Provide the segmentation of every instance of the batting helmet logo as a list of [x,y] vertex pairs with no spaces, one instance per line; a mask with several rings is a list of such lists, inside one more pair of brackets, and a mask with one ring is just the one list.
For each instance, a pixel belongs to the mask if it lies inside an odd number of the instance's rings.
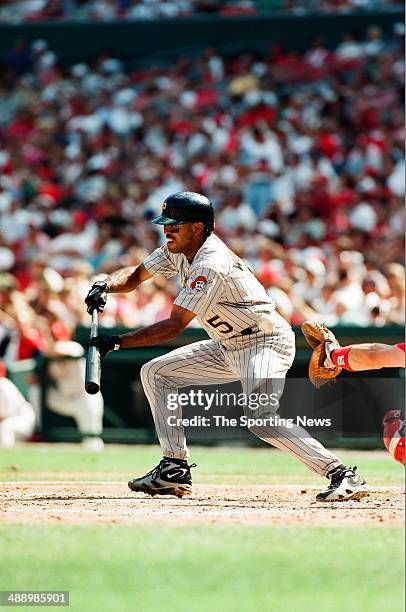
[[191,286],[191,288],[196,290],[199,291],[203,290],[207,282],[207,278],[204,276],[198,276],[192,281]]

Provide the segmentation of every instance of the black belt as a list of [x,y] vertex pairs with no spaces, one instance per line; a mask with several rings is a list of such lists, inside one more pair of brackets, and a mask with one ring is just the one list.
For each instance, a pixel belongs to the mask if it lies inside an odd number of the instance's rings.
[[240,334],[244,336],[247,335],[248,335],[259,332],[258,331],[258,327],[250,327],[241,331]]
[[[240,335],[243,336],[250,335],[258,332],[260,328],[256,327],[250,327],[241,331],[240,334],[238,334],[228,339],[231,339],[229,340],[238,338]],[[223,344],[221,344],[222,348],[227,351],[229,347],[228,347]]]

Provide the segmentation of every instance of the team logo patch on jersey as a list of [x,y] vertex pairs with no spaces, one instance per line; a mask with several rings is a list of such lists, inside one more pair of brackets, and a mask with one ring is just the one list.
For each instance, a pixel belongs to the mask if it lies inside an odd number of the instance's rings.
[[202,291],[204,288],[207,282],[207,278],[204,276],[197,276],[191,283],[191,288],[196,290],[197,291]]

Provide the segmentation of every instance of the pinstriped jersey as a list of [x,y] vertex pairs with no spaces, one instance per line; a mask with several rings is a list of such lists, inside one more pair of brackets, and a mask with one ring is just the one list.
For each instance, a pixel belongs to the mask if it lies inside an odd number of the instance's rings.
[[257,327],[272,317],[276,305],[244,262],[235,254],[215,235],[211,234],[203,244],[190,264],[184,254],[171,254],[165,245],[157,249],[144,260],[143,264],[150,274],[163,276],[167,278],[179,275],[182,288],[174,303],[179,306],[195,313],[198,321],[211,338],[221,341],[240,335],[242,331]]

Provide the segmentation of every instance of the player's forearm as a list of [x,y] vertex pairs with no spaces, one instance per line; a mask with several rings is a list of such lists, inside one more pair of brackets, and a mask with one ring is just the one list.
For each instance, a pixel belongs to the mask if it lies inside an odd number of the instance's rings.
[[139,330],[120,335],[119,337],[121,342],[120,348],[131,348],[155,345],[176,337],[183,331],[184,327],[181,321],[176,320],[178,319],[169,318]]
[[379,369],[387,367],[405,367],[405,353],[395,346],[379,343],[364,343],[360,344],[350,345],[350,349],[348,353],[348,363],[352,371],[361,371]]
[[142,264],[136,267],[128,267],[118,270],[107,277],[106,281],[109,293],[125,293],[133,290],[146,280],[152,277]]

